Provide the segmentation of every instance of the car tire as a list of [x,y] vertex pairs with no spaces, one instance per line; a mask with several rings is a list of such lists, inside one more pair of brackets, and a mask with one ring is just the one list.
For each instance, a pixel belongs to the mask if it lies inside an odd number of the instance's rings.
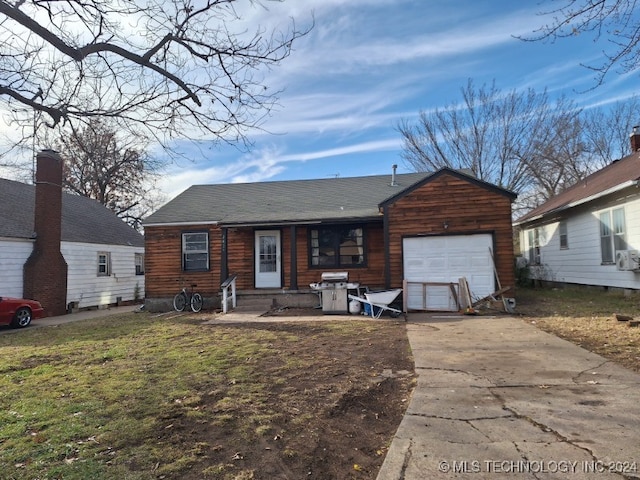
[[32,313],[30,309],[26,307],[21,307],[16,311],[12,320],[11,325],[14,328],[24,328],[30,325],[32,318]]

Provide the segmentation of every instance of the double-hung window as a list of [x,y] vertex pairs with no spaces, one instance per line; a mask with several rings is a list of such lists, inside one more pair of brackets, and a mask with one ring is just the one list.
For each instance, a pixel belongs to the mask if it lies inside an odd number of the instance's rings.
[[205,271],[209,269],[209,247],[208,232],[189,232],[182,234],[182,265],[183,271]]
[[559,232],[559,237],[560,249],[568,249],[569,247],[568,240],[568,236],[567,221],[563,220],[559,222],[558,230]]
[[135,271],[136,275],[144,275],[144,254],[140,253],[135,253]]
[[111,260],[109,252],[98,252],[97,257],[97,276],[111,276]]
[[356,267],[365,266],[366,262],[366,254],[364,244],[364,229],[361,227],[345,226],[328,226],[326,227],[310,229],[310,267],[327,267],[331,268],[346,267]]
[[626,228],[624,211],[623,207],[600,212],[599,216],[600,230],[601,256],[601,260],[603,264],[613,263],[615,259],[615,252],[618,250],[624,250],[627,248],[626,239]]
[[534,228],[527,231],[528,237],[528,260],[530,265],[540,265],[541,261],[540,246],[540,228]]

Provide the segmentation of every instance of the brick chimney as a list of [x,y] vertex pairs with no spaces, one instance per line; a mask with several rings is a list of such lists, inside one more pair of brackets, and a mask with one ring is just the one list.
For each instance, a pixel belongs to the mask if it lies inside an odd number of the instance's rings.
[[62,184],[62,172],[63,162],[58,153],[52,150],[43,150],[37,154],[34,228],[35,240],[33,250],[24,267],[24,296],[40,301],[49,316],[66,314],[67,274],[67,264],[61,252]]
[[640,150],[640,126],[634,126],[630,135],[631,150],[633,154],[634,153]]

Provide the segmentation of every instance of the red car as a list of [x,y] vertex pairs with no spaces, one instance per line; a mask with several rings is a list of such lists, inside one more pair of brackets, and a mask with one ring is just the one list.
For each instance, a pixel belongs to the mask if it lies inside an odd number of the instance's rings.
[[0,325],[9,325],[15,328],[23,328],[28,326],[33,319],[37,319],[45,317],[45,313],[43,308],[39,302],[34,300],[5,297],[0,297]]

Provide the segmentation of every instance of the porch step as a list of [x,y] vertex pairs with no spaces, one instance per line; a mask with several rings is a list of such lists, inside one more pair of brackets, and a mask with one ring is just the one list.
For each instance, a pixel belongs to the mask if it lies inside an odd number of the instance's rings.
[[252,313],[256,312],[263,313],[272,309],[274,304],[275,298],[252,295],[238,295],[237,300],[237,305],[234,311],[239,312]]

